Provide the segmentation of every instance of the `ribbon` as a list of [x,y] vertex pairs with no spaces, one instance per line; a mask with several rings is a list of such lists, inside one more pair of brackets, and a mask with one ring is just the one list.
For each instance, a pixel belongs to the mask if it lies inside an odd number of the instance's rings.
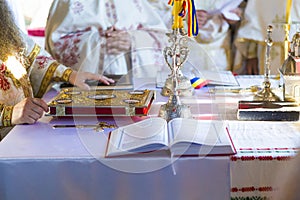
[[[187,18],[188,26],[188,36],[196,36],[198,33],[198,26],[196,14],[196,10],[194,4],[194,0],[184,0],[182,6],[182,7],[179,13],[178,12],[178,16],[183,17],[185,17],[186,13],[186,5],[187,3],[188,14]],[[176,0],[169,0],[168,3],[168,5],[174,6],[174,1]]]
[[191,35],[196,36],[198,33],[198,24],[196,14],[196,10],[194,4],[194,0],[187,0],[188,2],[188,36],[193,36]]

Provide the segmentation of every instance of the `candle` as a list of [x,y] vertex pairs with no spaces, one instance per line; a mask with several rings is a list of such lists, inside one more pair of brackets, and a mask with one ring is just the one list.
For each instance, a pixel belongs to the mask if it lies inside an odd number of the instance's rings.
[[291,12],[292,0],[287,0],[286,7],[286,21],[285,22],[290,25],[291,21]]
[[292,0],[287,0],[286,5],[286,9],[285,26],[285,31],[284,48],[284,58],[286,59],[288,58],[289,46],[290,46],[289,43],[290,43],[289,40],[289,36],[291,20],[291,12]]
[[32,89],[26,69],[23,66],[16,58],[15,56],[10,56],[5,63],[5,64],[10,71],[17,80],[19,81],[24,93],[24,96],[27,97],[33,97],[33,94]]

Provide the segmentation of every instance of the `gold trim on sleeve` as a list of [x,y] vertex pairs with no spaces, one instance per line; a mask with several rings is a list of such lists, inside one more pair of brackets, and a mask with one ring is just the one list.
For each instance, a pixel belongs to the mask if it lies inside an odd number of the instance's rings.
[[4,104],[2,103],[0,103],[0,111],[1,113],[4,107]]
[[35,45],[33,49],[30,54],[29,54],[27,58],[28,60],[28,64],[26,66],[26,70],[28,70],[33,63],[39,53],[40,53],[41,47],[36,44]]
[[21,87],[21,84],[19,80],[15,78],[15,77],[11,72],[10,70],[6,70],[5,75],[5,76],[10,78],[15,86],[17,88]]
[[69,80],[70,76],[73,71],[73,70],[69,68],[65,70],[61,78],[61,80],[65,82],[69,82]]
[[59,65],[59,63],[57,62],[53,62],[49,67],[46,72],[43,79],[38,92],[36,96],[36,97],[41,98],[46,91],[53,77],[56,70]]
[[8,126],[12,126],[11,120],[12,118],[13,106],[4,106],[3,113],[2,121],[2,125],[7,127]]

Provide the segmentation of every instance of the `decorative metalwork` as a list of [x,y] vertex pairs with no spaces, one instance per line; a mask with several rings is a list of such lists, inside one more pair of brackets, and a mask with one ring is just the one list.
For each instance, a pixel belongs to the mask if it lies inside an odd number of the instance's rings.
[[273,28],[270,24],[267,28],[267,37],[265,41],[267,46],[266,48],[265,57],[264,76],[264,86],[262,90],[257,93],[254,97],[254,100],[261,101],[280,101],[280,98],[274,94],[271,90],[270,75],[270,70],[271,58],[270,53],[273,42],[271,35],[272,35]]
[[186,118],[191,118],[191,113],[190,108],[186,105],[182,104],[178,96],[192,96],[194,91],[189,79],[184,76],[181,71],[182,66],[186,61],[189,53],[189,49],[186,45],[187,42],[186,35],[182,29],[174,29],[172,33],[168,34],[171,42],[171,46],[164,49],[164,56],[165,60],[171,71],[171,73],[167,79],[164,87],[162,90],[162,95],[170,97],[167,103],[161,106],[159,113],[159,116],[167,120],[168,121],[174,118],[179,118],[177,117]]
[[[182,74],[181,69],[186,61],[189,53],[189,50],[187,46],[187,36],[182,29],[176,29],[171,33],[167,34],[171,43],[171,46],[165,48],[163,53],[165,61],[170,69],[171,73],[168,77],[162,90],[161,94],[164,96],[168,96],[173,95],[176,87],[177,92],[179,96],[192,96],[194,91],[194,89],[191,84],[189,79]],[[174,79],[177,79],[177,85],[175,88],[174,83]]]

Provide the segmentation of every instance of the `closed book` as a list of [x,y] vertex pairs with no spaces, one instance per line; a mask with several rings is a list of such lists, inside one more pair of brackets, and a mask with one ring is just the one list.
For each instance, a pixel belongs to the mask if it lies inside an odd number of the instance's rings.
[[238,106],[237,116],[238,120],[259,121],[298,121],[299,119],[300,110],[299,106],[297,102],[281,101],[239,101]]

